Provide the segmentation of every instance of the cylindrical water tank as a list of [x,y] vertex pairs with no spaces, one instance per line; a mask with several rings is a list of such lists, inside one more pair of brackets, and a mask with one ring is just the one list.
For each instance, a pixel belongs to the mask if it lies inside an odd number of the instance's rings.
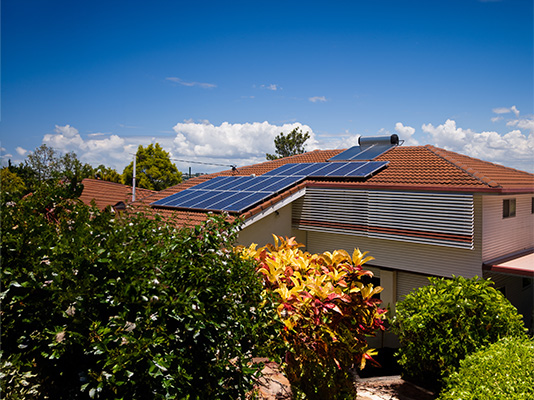
[[397,134],[393,134],[389,136],[362,137],[359,137],[358,142],[359,146],[369,146],[374,144],[383,145],[398,145],[399,143],[399,138]]

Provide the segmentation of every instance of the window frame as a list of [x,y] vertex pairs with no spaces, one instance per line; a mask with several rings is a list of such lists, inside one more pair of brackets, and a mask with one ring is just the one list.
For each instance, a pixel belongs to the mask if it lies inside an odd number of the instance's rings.
[[503,219],[512,218],[516,216],[517,211],[517,207],[516,198],[510,198],[508,199],[503,199],[502,215]]

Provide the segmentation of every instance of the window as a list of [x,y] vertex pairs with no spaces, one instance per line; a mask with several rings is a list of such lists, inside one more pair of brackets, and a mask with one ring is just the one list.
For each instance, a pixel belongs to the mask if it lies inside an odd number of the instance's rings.
[[534,214],[534,197],[532,197],[531,206],[531,213]]
[[516,213],[516,199],[507,199],[503,200],[503,218],[515,217]]

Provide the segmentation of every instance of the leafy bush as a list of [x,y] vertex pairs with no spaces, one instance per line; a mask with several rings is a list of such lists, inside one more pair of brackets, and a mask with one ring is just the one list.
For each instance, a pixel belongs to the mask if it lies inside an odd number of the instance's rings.
[[285,240],[275,236],[275,244],[256,250],[254,245],[247,249],[242,250],[245,257],[258,259],[260,272],[263,276],[266,290],[277,307],[279,319],[282,323],[280,333],[286,352],[282,367],[291,384],[294,399],[355,399],[356,392],[350,370],[354,365],[363,368],[372,353],[367,346],[366,337],[374,334],[377,329],[383,328],[382,321],[386,310],[379,308],[380,300],[372,297],[383,289],[362,282],[363,276],[371,276],[372,272],[363,270],[361,266],[371,258],[356,249],[352,256],[342,250],[316,255],[312,255],[299,250],[300,245],[292,239]]
[[506,338],[468,356],[460,362],[459,370],[451,375],[447,380],[446,388],[440,396],[440,400],[493,400],[497,399],[510,400],[528,400],[534,398],[534,343],[533,339],[517,338]]
[[437,278],[429,278],[430,284],[411,292],[401,301],[397,303],[396,312],[392,326],[400,341],[399,362],[403,367],[406,376],[421,383],[430,384],[435,383],[435,388],[440,388],[443,379],[451,373],[467,355],[486,345],[497,341],[504,336],[525,336],[525,330],[521,317],[515,308],[502,294],[491,286],[493,282],[477,278],[467,279],[455,276],[453,279]]
[[231,246],[237,228],[220,218],[211,218],[206,224],[192,229],[176,230],[171,226],[139,214],[125,218],[85,206],[78,201],[62,197],[61,188],[45,186],[18,202],[1,203],[2,233],[2,363],[2,399],[75,399],[92,398],[115,399],[123,398],[230,399],[244,398],[251,389],[257,368],[249,363],[268,311],[261,307],[262,286],[255,271],[255,264],[236,255]]

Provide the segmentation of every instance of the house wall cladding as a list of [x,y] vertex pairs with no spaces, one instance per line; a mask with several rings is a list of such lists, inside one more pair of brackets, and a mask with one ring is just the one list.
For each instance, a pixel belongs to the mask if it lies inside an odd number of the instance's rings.
[[396,287],[397,291],[397,301],[403,300],[405,296],[415,289],[431,284],[428,279],[429,277],[425,275],[409,273],[405,272],[399,272],[397,275]]
[[[534,248],[534,214],[532,214],[532,194],[526,194],[524,195],[506,195],[482,196],[483,210],[482,243],[482,257],[484,262],[528,249]],[[516,199],[516,217],[503,218],[503,199]]]
[[414,192],[376,191],[308,188],[305,196],[294,203],[293,210],[293,228],[301,230],[338,233],[373,238],[378,238],[424,244],[432,244],[457,248],[472,249],[474,244],[474,205],[473,194]]
[[358,248],[362,251],[368,251],[375,259],[366,264],[366,268],[375,271],[379,268],[437,276],[449,277],[453,275],[466,277],[481,276],[482,272],[480,245],[476,242],[474,250],[406,242],[327,232],[305,231],[305,238],[306,250],[312,253],[320,253],[337,249],[343,249],[352,254],[353,249]]

